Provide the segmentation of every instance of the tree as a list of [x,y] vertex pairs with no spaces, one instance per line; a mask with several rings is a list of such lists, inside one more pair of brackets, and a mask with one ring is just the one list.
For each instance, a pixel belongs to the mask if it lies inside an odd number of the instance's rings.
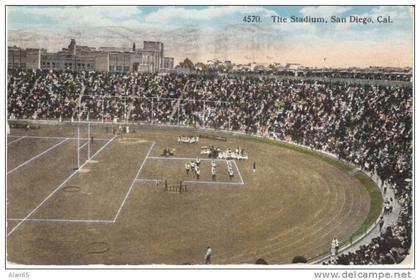
[[218,71],[221,72],[225,72],[226,71],[226,67],[223,65],[218,65],[217,68]]
[[187,59],[184,59],[184,61],[179,63],[179,67],[184,68],[191,69],[192,71],[195,67],[194,68],[194,64],[189,58],[185,58]]
[[195,68],[197,69],[201,69],[202,71],[206,71],[208,70],[208,66],[201,62],[199,62],[195,64]]

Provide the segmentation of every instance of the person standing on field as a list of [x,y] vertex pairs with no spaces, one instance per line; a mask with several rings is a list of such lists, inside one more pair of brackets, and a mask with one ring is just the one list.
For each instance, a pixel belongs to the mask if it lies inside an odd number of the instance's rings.
[[383,216],[380,217],[379,226],[380,232],[382,232],[382,230],[384,223]]
[[205,264],[211,264],[212,250],[210,246],[208,246],[207,249],[205,256]]

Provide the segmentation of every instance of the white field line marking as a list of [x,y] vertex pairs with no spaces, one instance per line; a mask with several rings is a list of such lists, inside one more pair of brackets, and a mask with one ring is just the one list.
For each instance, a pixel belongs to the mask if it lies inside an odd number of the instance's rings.
[[27,137],[25,136],[23,136],[19,138],[7,143],[7,145],[9,145],[13,143],[17,142]]
[[80,150],[89,143],[89,140],[87,140],[83,145],[79,147],[79,151]]
[[162,182],[165,180],[160,179],[156,179],[140,178],[136,178],[137,181],[141,181],[152,182]]
[[[153,157],[148,157],[148,159],[159,160],[194,160],[194,161],[198,158],[192,158],[174,157],[155,157],[151,156]],[[225,159],[218,159],[204,158],[200,158],[201,161],[209,161],[213,160],[218,161],[225,161]]]
[[245,184],[243,180],[242,176],[235,160],[233,160],[234,163],[237,170],[239,176],[241,180],[242,184]]
[[23,166],[29,163],[39,157],[43,155],[57,147],[67,141],[68,140],[67,138],[52,146],[46,150],[40,153],[28,160],[18,166],[7,172],[7,174],[9,174],[17,170]]
[[[9,236],[24,222],[39,209],[42,205],[60,189],[76,174],[78,173],[80,169],[84,167],[90,161],[87,161],[81,165],[79,169],[75,171],[66,179],[53,191],[35,208],[12,229],[7,235],[7,237]],[[92,159],[97,155],[107,146],[117,137],[115,136],[111,139],[105,144],[91,157]]]
[[[113,220],[82,220],[64,219],[27,219],[24,221],[29,222],[54,222],[73,223],[113,223]],[[15,221],[21,221],[24,219],[10,218],[6,220]]]
[[[68,137],[50,136],[36,136],[20,135],[22,136],[16,135],[8,135],[7,137],[17,138],[19,137],[23,137],[31,139],[63,139],[76,140],[79,138],[75,137]],[[94,140],[103,141],[108,141],[111,139],[95,138],[94,139]],[[87,138],[80,138],[80,140],[90,140]]]
[[134,185],[137,180],[137,178],[141,172],[142,168],[143,170],[144,165],[148,158],[152,150],[155,145],[155,142],[153,142],[147,153],[134,178],[123,200],[115,216],[113,221],[115,222],[117,219],[128,197]]
[[239,182],[232,182],[216,181],[182,181],[185,183],[189,183],[206,184],[217,184],[221,185],[225,184],[232,185],[242,185],[245,183]]

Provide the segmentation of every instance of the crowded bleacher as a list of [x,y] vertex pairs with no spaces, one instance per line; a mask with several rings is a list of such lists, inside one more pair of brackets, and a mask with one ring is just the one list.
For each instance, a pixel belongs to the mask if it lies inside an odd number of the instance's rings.
[[[221,76],[207,77],[196,75],[167,75],[128,73],[121,74],[90,72],[61,72],[10,70],[7,79],[8,84],[7,113],[9,119],[39,119],[108,121],[123,120],[148,123],[184,125],[229,130],[294,142],[311,148],[330,152],[364,170],[377,175],[380,179],[393,187],[397,199],[402,207],[397,223],[389,227],[369,244],[361,247],[355,252],[338,256],[337,264],[378,264],[399,263],[408,252],[411,245],[412,223],[412,181],[407,179],[412,178],[413,134],[412,118],[413,94],[411,86],[391,85],[357,84],[350,80],[345,82],[318,81],[309,79],[277,79],[273,77],[227,77]],[[194,173],[199,177],[199,170]]]

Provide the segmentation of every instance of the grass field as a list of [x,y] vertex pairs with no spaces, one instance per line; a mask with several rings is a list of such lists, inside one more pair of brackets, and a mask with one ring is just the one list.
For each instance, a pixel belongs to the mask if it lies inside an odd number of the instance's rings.
[[[45,126],[33,130],[13,129],[8,139],[7,168],[7,233],[8,262],[24,264],[165,264],[202,263],[207,245],[213,248],[213,264],[233,264],[254,263],[260,256],[272,264],[290,263],[294,256],[302,255],[309,259],[328,251],[331,239],[348,240],[372,215],[370,194],[351,168],[343,168],[311,154],[263,141],[241,137],[229,136],[226,142],[201,138],[199,144],[183,144],[176,141],[178,134],[198,135],[198,132],[156,128],[137,129],[121,138],[114,136],[110,128],[92,126],[93,142],[90,146],[91,159],[85,163],[88,153],[87,139],[80,140],[82,169],[77,171],[77,126],[73,125]],[[203,160],[201,167],[202,173],[199,180],[185,173],[184,163],[199,156],[200,146],[214,145],[223,149],[241,147],[249,153],[249,159],[233,163],[235,176],[231,180],[227,174],[225,161],[217,161],[217,181],[212,181],[209,162]],[[165,191],[162,179],[172,186],[179,185],[179,181],[185,182],[188,192]],[[175,159],[161,159],[162,150],[166,147],[175,148]],[[80,125],[82,138],[87,138],[86,125]],[[257,166],[256,173],[251,169],[254,161]]]

